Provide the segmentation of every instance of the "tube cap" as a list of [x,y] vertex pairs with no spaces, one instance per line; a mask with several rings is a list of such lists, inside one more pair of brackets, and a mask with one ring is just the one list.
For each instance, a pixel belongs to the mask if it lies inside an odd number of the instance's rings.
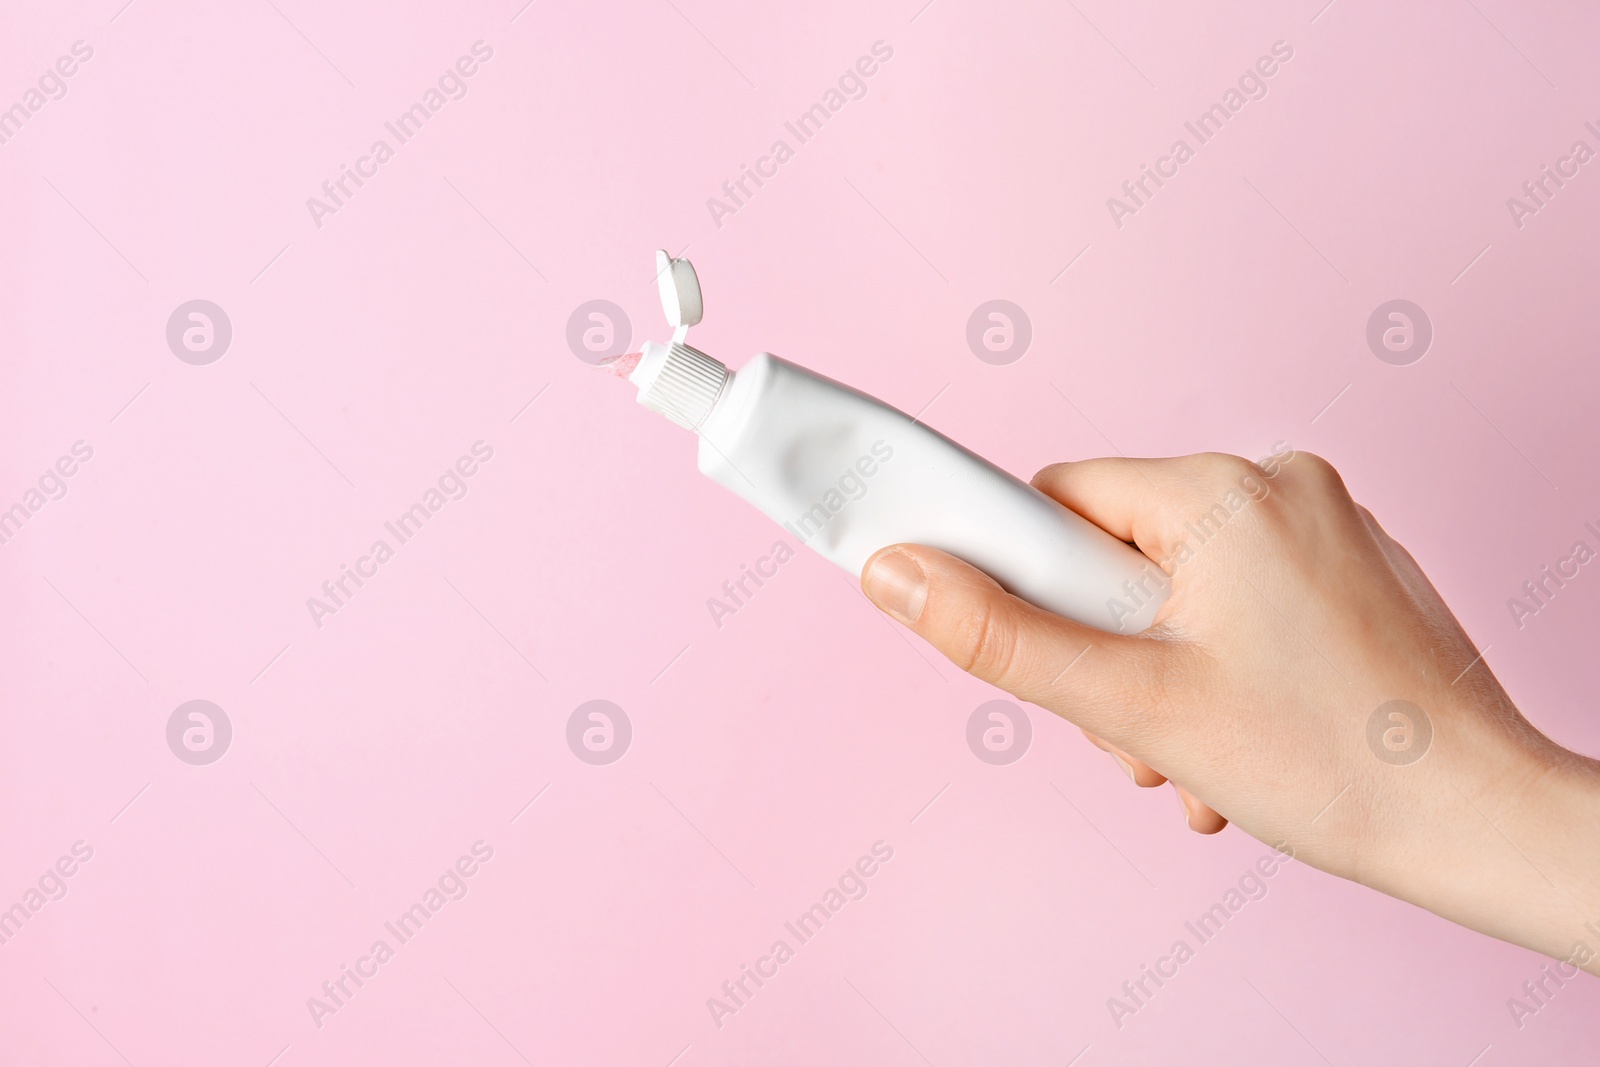
[[697,431],[715,405],[731,375],[724,363],[682,343],[645,342],[639,363],[628,380],[638,387],[638,402],[649,409],[692,431]]
[[[684,330],[701,322],[703,315],[702,295],[696,272],[688,259],[673,259],[665,250],[657,250],[656,255],[657,277],[662,307],[668,322],[675,330]],[[675,340],[682,341],[682,336],[675,336]]]

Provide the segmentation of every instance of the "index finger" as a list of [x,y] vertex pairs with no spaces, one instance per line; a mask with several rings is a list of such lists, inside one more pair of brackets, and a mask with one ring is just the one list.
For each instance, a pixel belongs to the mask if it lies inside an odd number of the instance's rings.
[[1208,505],[1232,491],[1254,496],[1265,493],[1267,475],[1258,465],[1236,456],[1219,453],[1207,453],[1175,458],[1101,458],[1053,464],[1037,472],[1032,485],[1120,539],[1131,542],[1154,560],[1167,559],[1183,538],[1186,524]]

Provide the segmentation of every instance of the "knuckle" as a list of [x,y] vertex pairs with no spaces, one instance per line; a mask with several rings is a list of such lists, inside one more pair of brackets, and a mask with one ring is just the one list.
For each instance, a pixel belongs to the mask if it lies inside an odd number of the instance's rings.
[[1344,493],[1346,485],[1334,465],[1321,456],[1310,452],[1299,452],[1296,457],[1293,469],[1300,480],[1318,491]]
[[1238,456],[1225,453],[1205,453],[1196,457],[1202,477],[1211,485],[1232,487],[1250,478],[1260,478],[1265,476],[1263,471],[1257,464]]
[[[1248,503],[1266,500],[1272,493],[1272,477],[1258,464],[1235,455],[1219,453],[1205,453],[1193,457],[1187,495],[1178,512],[1191,529],[1216,530],[1242,519]],[[1246,516],[1242,521],[1254,521]],[[1197,534],[1203,541],[1206,535]]]
[[965,672],[1005,688],[1003,680],[1009,678],[1016,655],[1018,641],[1016,627],[991,601],[985,601],[972,612],[963,616],[957,628],[954,644],[954,660]]

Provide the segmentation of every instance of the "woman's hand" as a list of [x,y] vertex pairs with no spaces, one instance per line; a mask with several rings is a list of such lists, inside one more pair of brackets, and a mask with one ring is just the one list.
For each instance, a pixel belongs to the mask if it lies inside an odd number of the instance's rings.
[[1415,560],[1352,500],[1335,469],[1315,455],[1282,451],[1258,464],[1214,453],[1175,459],[1105,459],[1052,465],[1034,479],[1037,488],[1144,552],[1172,577],[1172,591],[1151,629],[1137,636],[1112,635],[1065,620],[1014,597],[976,569],[937,549],[896,545],[869,559],[861,580],[867,596],[969,673],[1075,722],[1143,787],[1173,782],[1194,831],[1216,833],[1228,822],[1312,865],[1422,906],[1452,920],[1600,974],[1600,764],[1556,746],[1523,718]]

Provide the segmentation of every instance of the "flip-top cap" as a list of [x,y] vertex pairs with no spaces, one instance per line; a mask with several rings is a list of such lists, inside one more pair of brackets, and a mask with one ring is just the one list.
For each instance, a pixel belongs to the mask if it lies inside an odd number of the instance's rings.
[[664,313],[674,332],[669,343],[645,342],[640,353],[618,357],[612,364],[613,370],[627,377],[638,388],[638,403],[697,433],[715,406],[733,375],[724,364],[684,343],[690,327],[699,323],[704,313],[697,274],[688,259],[673,259],[664,249],[656,252],[658,282]]
[[664,249],[656,252],[656,262],[662,307],[669,324],[676,330],[699,324],[703,316],[703,302],[697,275],[689,259],[673,259]]

